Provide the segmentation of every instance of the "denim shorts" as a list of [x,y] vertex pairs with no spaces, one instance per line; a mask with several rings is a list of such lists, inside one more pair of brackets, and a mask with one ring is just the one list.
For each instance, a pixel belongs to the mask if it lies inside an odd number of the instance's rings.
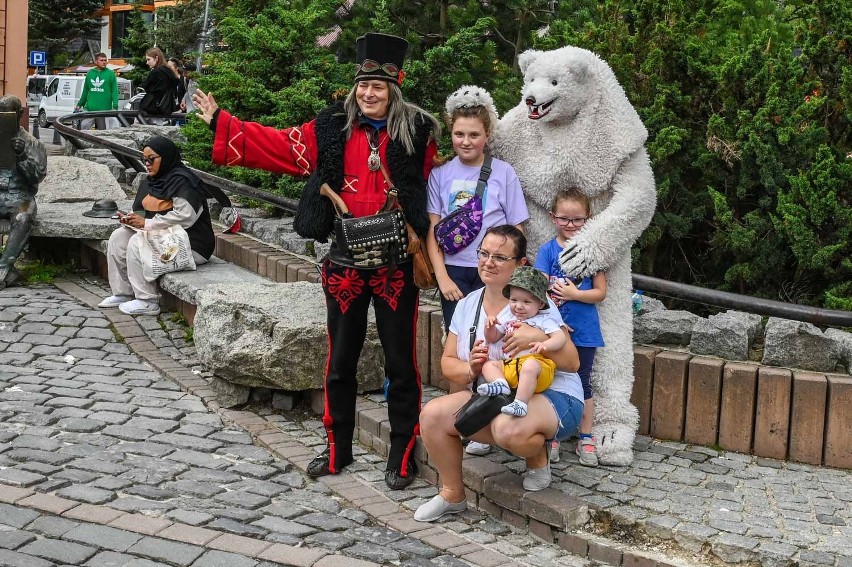
[[581,401],[567,394],[551,390],[547,390],[541,393],[552,405],[556,414],[559,423],[558,428],[553,438],[560,441],[564,440],[571,436],[578,428],[584,409],[584,403]]

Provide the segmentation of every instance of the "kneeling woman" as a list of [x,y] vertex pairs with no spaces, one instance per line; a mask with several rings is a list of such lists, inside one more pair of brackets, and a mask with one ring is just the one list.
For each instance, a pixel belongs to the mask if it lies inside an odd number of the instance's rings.
[[[484,342],[484,326],[487,319],[508,309],[509,299],[502,293],[516,267],[526,264],[526,238],[515,226],[502,225],[488,229],[477,251],[479,275],[485,286],[460,300],[453,317],[441,361],[442,374],[452,383],[469,386],[480,376],[483,365],[489,358],[501,358],[503,352],[511,358],[534,342],[547,339],[542,331],[523,325],[500,343],[489,345]],[[521,418],[500,414],[486,427],[471,437],[475,441],[498,445],[527,460],[527,466],[523,486],[530,491],[542,490],[550,484],[551,478],[545,440],[565,439],[577,428],[583,411],[583,392],[579,376],[575,372],[579,366],[579,358],[573,345],[569,339],[561,351],[544,353],[556,363],[558,371],[550,388],[530,399],[528,416]],[[427,522],[435,520],[446,514],[462,512],[466,507],[462,470],[462,442],[454,425],[456,412],[470,399],[471,391],[466,390],[431,400],[423,409],[420,416],[421,434],[430,458],[437,469],[442,484],[439,495],[419,507],[414,516],[416,520]],[[469,330],[476,328],[474,347],[470,349]],[[551,300],[549,307],[553,313],[559,313]]]
[[161,230],[180,225],[188,234],[195,264],[199,265],[207,262],[215,249],[215,240],[207,200],[208,195],[199,178],[183,165],[178,147],[168,138],[156,136],[148,141],[143,149],[143,160],[149,175],[141,183],[133,205],[133,211],[144,211],[144,216],[134,213],[119,216],[119,221],[123,226],[114,231],[110,237],[107,252],[109,282],[113,294],[98,305],[103,308],[119,307],[122,312],[131,315],[157,315],[160,311],[156,281],[147,281],[143,276],[143,262],[138,246],[134,240],[139,237],[134,229]]

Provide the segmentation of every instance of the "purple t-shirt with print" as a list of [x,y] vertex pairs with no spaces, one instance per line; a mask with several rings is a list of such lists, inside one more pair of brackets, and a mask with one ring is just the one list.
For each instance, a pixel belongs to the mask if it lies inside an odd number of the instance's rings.
[[[478,265],[476,253],[486,230],[493,226],[504,224],[518,225],[526,221],[529,216],[519,180],[514,170],[507,162],[494,158],[492,164],[492,170],[483,195],[483,219],[482,230],[475,240],[467,247],[454,255],[445,255],[445,264],[464,267],[474,267]],[[439,215],[442,219],[465,203],[475,194],[481,168],[477,166],[468,166],[462,163],[457,156],[444,165],[432,170],[428,183],[428,213]]]

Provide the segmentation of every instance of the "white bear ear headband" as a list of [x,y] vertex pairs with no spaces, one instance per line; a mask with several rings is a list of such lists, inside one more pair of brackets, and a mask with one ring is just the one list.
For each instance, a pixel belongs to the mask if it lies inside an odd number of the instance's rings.
[[492,97],[488,91],[475,85],[465,85],[458,89],[447,98],[445,105],[445,110],[450,117],[455,110],[462,108],[470,108],[481,106],[486,109],[491,119],[492,127],[492,131],[497,127],[499,119]]

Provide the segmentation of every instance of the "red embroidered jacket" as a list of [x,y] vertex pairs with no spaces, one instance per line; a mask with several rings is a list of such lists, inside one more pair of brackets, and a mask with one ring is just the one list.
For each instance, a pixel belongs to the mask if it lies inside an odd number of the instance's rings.
[[[317,140],[314,120],[301,125],[281,130],[251,122],[242,121],[221,109],[217,117],[212,159],[215,164],[263,169],[276,173],[297,176],[307,176],[313,173],[317,166]],[[357,128],[345,145],[343,160],[344,165],[343,186],[336,188],[354,216],[358,217],[375,214],[385,204],[387,184],[381,171],[370,171],[367,162],[371,151],[367,135],[367,125]],[[427,179],[432,168],[438,145],[431,139],[426,149],[423,167],[423,178]],[[380,134],[379,150],[382,161],[387,163],[386,153],[389,137],[384,128]]]

